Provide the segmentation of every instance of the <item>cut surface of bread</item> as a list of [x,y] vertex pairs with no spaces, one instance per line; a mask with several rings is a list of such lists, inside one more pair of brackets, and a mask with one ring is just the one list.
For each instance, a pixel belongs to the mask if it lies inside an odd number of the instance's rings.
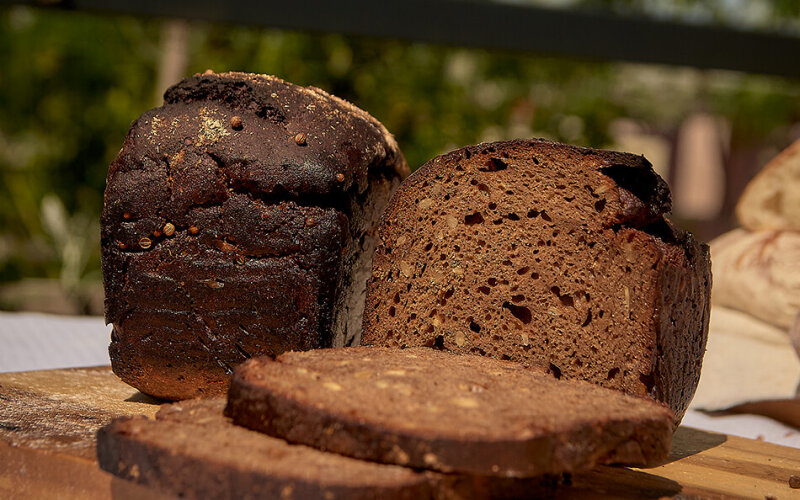
[[471,146],[434,158],[409,177],[393,196],[379,226],[379,244],[373,260],[373,273],[367,288],[363,344],[400,347],[429,346],[459,353],[478,354],[546,367],[555,377],[586,380],[641,396],[650,396],[669,404],[679,422],[697,386],[707,334],[711,280],[708,248],[664,219],[670,208],[668,187],[642,156],[576,147],[540,140],[519,140]]
[[351,104],[313,88],[305,88],[265,75],[229,73],[194,75],[167,90],[164,105],[147,112],[134,122],[118,155],[109,168],[102,219],[102,265],[106,298],[106,322],[113,324],[110,352],[113,371],[129,384],[150,395],[171,400],[217,395],[225,392],[233,366],[253,355],[274,355],[289,349],[305,349],[357,343],[360,338],[365,285],[376,240],[374,230],[378,217],[407,168],[395,141],[379,122]]
[[736,212],[739,222],[745,227],[752,230],[778,230],[783,229],[800,230],[800,140],[798,140],[769,162],[747,185],[736,206]]
[[256,358],[238,367],[232,381],[226,413],[239,425],[332,452],[363,459],[433,470],[508,477],[527,477],[583,470],[602,463],[646,464],[666,458],[670,448],[673,413],[661,404],[577,381],[557,381],[541,370],[479,356],[459,356],[427,348],[406,349],[354,347],[285,353],[276,359]]
[[550,495],[561,479],[553,476],[521,480],[476,476],[448,475],[362,461],[297,445],[234,425],[223,413],[224,399],[203,399],[164,405],[157,414],[155,421],[140,417],[118,419],[100,431],[98,438],[98,455],[101,468],[122,478],[151,486],[165,493],[192,499],[292,499],[303,500],[362,499],[443,500],[536,498]]

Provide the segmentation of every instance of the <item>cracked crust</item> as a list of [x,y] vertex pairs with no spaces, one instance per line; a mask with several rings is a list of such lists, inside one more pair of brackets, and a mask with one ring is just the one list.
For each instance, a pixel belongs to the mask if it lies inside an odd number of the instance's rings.
[[672,413],[666,406],[578,381],[555,380],[542,370],[527,369],[518,364],[475,356],[458,356],[426,348],[401,349],[359,347],[284,353],[275,360],[259,357],[239,366],[232,382],[226,411],[233,419],[234,423],[294,442],[357,458],[415,468],[503,477],[526,477],[584,470],[603,463],[646,464],[667,458],[672,434]]
[[125,381],[146,393],[171,400],[217,394],[225,391],[233,366],[251,356],[358,342],[361,320],[349,317],[363,308],[364,270],[369,268],[377,217],[407,168],[395,142],[379,122],[350,104],[316,89],[306,89],[269,76],[231,73],[193,76],[166,91],[164,106],[144,113],[132,126],[119,154],[109,168],[102,219],[102,261],[106,299],[106,322],[114,324],[110,349],[113,370]]
[[363,343],[381,346],[433,346],[459,353],[479,354],[545,367],[556,377],[587,380],[636,395],[653,397],[670,405],[679,423],[697,387],[707,336],[711,279],[708,247],[672,225],[663,217],[671,209],[668,187],[642,156],[576,147],[542,140],[518,141],[474,145],[437,157],[411,175],[394,195],[379,224],[379,241],[368,286]]

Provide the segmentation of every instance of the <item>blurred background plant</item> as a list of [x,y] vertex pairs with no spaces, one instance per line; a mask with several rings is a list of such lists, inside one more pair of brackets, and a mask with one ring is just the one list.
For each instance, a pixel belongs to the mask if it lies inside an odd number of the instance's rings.
[[[103,15],[63,12],[11,6],[0,9],[0,213],[0,309],[28,309],[70,313],[102,314],[99,262],[98,221],[107,167],[118,150],[132,120],[148,108],[159,105],[164,88],[184,76],[210,68],[218,72],[233,70],[274,74],[300,85],[315,85],[351,101],[380,119],[396,136],[412,168],[445,151],[481,141],[537,136],[587,146],[616,148],[645,154],[674,188],[675,218],[707,240],[732,226],[732,207],[745,183],[772,155],[800,136],[800,81],[728,72],[604,62],[595,62],[431,46],[407,42]],[[532,2],[641,13],[652,16],[769,29],[798,29],[800,2],[789,0],[565,0]],[[796,55],[786,54],[786,64],[795,64]]]

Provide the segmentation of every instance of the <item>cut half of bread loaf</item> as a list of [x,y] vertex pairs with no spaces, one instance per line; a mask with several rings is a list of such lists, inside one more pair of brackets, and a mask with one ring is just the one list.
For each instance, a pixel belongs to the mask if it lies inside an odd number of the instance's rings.
[[434,158],[409,177],[395,194],[379,225],[379,243],[368,288],[363,343],[379,346],[429,346],[460,353],[479,354],[548,368],[556,378],[581,379],[668,403],[679,422],[696,389],[707,337],[711,280],[708,247],[664,219],[670,208],[669,189],[643,156],[575,147],[542,140],[516,140],[468,147]]
[[778,230],[783,229],[800,230],[800,140],[798,140],[770,161],[747,185],[736,206],[736,212],[739,222],[745,227],[751,230]]
[[672,412],[661,404],[578,381],[555,380],[543,370],[526,368],[519,364],[477,356],[459,356],[428,348],[407,349],[357,347],[285,353],[275,359],[259,357],[238,366],[231,385],[227,411],[234,423],[315,448],[367,460],[439,471],[503,477],[529,477],[578,471],[609,463],[641,465],[665,459],[670,449],[673,420]]
[[110,352],[114,373],[144,393],[171,400],[224,393],[233,367],[250,356],[357,343],[360,338],[365,286],[376,241],[374,229],[381,211],[408,168],[393,138],[379,122],[351,104],[314,88],[300,87],[271,76],[236,73],[195,75],[167,90],[164,105],[143,114],[132,126],[108,174],[102,218],[102,265],[106,297],[106,322],[113,324]]

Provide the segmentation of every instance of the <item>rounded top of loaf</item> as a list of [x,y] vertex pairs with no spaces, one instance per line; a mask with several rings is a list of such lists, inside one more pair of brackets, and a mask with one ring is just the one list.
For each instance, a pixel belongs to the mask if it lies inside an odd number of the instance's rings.
[[408,168],[395,140],[380,122],[354,105],[314,87],[302,87],[268,75],[206,72],[189,77],[168,89],[164,96],[164,105],[146,112],[133,124],[117,160],[111,165],[110,178],[116,169],[128,170],[144,163],[143,159],[180,161],[185,154],[209,156],[220,170],[214,175],[225,177],[230,188],[244,190],[259,195],[334,195],[347,192],[362,192],[367,188],[370,175],[407,175]]

